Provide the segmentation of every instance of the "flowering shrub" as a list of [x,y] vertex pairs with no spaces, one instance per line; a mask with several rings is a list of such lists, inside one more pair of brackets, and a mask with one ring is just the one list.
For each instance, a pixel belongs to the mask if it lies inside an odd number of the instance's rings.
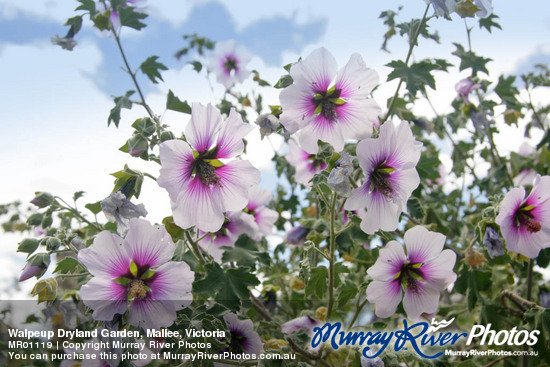
[[[168,125],[146,100],[136,76],[139,69],[153,83],[160,83],[166,67],[157,56],[149,56],[133,70],[123,48],[125,28],[146,32],[146,13],[132,1],[79,1],[76,15],[67,21],[68,35],[51,39],[54,44],[78,53],[78,33],[84,21],[109,34],[119,47],[131,90],[115,98],[107,124],[128,124],[123,109],[142,108],[144,116],[131,124],[134,132],[120,149],[128,154],[128,165],[114,174],[114,188],[100,201],[77,206],[84,193],[76,192],[72,204],[53,194],[38,191],[27,216],[19,203],[0,206],[2,215],[19,211],[3,224],[4,230],[36,234],[19,242],[18,251],[29,255],[18,281],[36,281],[31,294],[47,306],[47,317],[72,330],[139,331],[123,337],[126,347],[110,350],[102,365],[144,365],[143,361],[122,362],[117,356],[137,350],[145,342],[149,365],[345,366],[422,365],[428,362],[410,349],[367,349],[328,343],[312,346],[311,339],[324,323],[338,323],[345,330],[392,330],[420,320],[453,320],[453,331],[466,332],[479,323],[494,329],[539,330],[538,341],[529,346],[539,354],[523,361],[537,367],[550,360],[548,290],[540,272],[550,264],[550,135],[547,117],[550,105],[532,100],[533,90],[550,87],[550,70],[543,65],[524,75],[491,75],[487,58],[458,43],[450,59],[412,59],[413,49],[438,38],[429,26],[437,17],[466,19],[466,34],[470,39],[473,23],[490,32],[500,27],[490,1],[429,0],[423,18],[400,22],[398,12],[386,11],[380,15],[388,29],[382,47],[387,50],[393,37],[405,37],[410,48],[404,58],[388,61],[388,79],[382,81],[357,53],[340,69],[330,51],[321,47],[282,69],[280,80],[263,81],[258,71],[247,69],[252,55],[233,40],[214,40],[187,34],[179,57],[188,57],[195,71],[226,89],[216,105],[181,100],[170,90],[166,97],[166,109],[181,113],[181,119]],[[272,154],[247,151],[246,139],[255,133],[267,146],[275,134],[285,143],[272,156],[278,177],[277,190],[268,191],[259,171],[248,159],[251,154]],[[157,225],[147,220],[147,202],[137,203],[144,180],[151,180],[171,202],[171,209]],[[433,106],[429,89],[436,90],[434,75],[450,71],[453,64],[470,75],[452,85],[438,85],[438,89],[457,90],[452,106]],[[505,124],[538,140],[533,148],[516,153],[495,144],[495,137]],[[472,364],[458,356],[442,355],[436,360],[438,365],[490,365],[496,358],[482,355]],[[188,356],[203,350],[216,356],[199,362],[185,357],[158,361],[151,355],[170,349],[171,354]],[[387,101],[381,100],[376,86],[396,80],[396,90]],[[134,158],[161,169],[158,176],[130,168]],[[265,106],[261,94],[272,88],[279,90],[279,104]],[[293,361],[258,358],[264,353],[297,355]],[[476,338],[473,345],[455,344],[454,349],[488,348]],[[249,78],[255,83],[252,92],[236,86]],[[223,338],[209,333],[185,334],[189,331],[225,331]],[[506,356],[506,365],[517,365],[522,357]],[[431,106],[431,111],[418,112],[421,104]],[[178,346],[155,345],[159,340]],[[173,132],[185,125],[182,136]],[[254,358],[234,358],[245,353]]]

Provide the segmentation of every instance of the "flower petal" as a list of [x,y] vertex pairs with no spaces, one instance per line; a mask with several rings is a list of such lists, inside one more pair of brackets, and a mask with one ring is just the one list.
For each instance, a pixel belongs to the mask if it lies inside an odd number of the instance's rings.
[[415,321],[419,320],[422,313],[434,313],[437,311],[439,304],[440,292],[418,281],[416,289],[413,293],[408,287],[403,298],[403,306],[409,319]]
[[90,247],[81,250],[78,254],[78,259],[87,269],[90,273],[96,277],[101,276],[108,279],[120,277],[128,272],[130,260],[126,247],[123,246],[124,240],[119,236],[109,231],[102,231],[96,237]]
[[206,232],[215,232],[221,228],[224,218],[220,200],[216,190],[203,185],[199,178],[193,178],[180,194],[176,200],[172,202],[172,208],[174,220],[177,225],[185,229],[194,226]]
[[216,170],[216,174],[220,177],[219,183],[222,187],[216,188],[218,202],[223,211],[237,211],[243,209],[246,205],[248,201],[248,189],[259,182],[260,178],[260,171],[254,167],[249,161],[241,160],[234,160],[221,167]]
[[189,265],[183,262],[168,262],[160,266],[155,272],[154,278],[149,285],[151,289],[152,299],[161,300],[172,301],[176,310],[189,306],[192,301],[192,296],[191,292],[194,279],[194,274],[190,269]]
[[312,95],[317,91],[326,91],[331,83],[337,71],[337,64],[333,55],[325,48],[322,47],[315,50],[304,59],[291,66],[290,73],[294,81],[297,85],[301,84],[306,86],[313,91]]
[[365,63],[359,54],[355,53],[350,58],[347,64],[338,72],[335,85],[337,89],[342,89],[341,98],[354,98],[359,99],[368,97],[374,88],[379,82],[378,74],[374,70],[367,68]]
[[385,281],[374,280],[369,285],[366,292],[368,301],[375,304],[375,315],[381,318],[386,318],[392,316],[396,311],[397,307],[401,301],[402,297],[402,292],[400,284],[397,280]]
[[214,143],[216,134],[220,128],[220,126],[222,119],[221,115],[216,108],[209,103],[206,107],[199,103],[193,103],[191,118],[185,130],[185,137],[194,150],[200,152],[206,152],[211,148]]
[[404,250],[402,245],[395,241],[391,241],[379,251],[379,256],[374,265],[367,270],[367,273],[374,279],[378,281],[390,281],[400,272],[403,265],[407,260]]
[[167,190],[170,196],[171,200],[175,200],[179,194],[189,182],[192,172],[192,166],[194,161],[192,149],[186,142],[175,139],[161,143],[159,147],[161,164],[160,174],[157,180],[157,184],[161,187]]
[[236,112],[234,108],[232,108],[228,118],[221,128],[216,145],[217,149],[217,158],[232,158],[242,153],[244,149],[244,144],[242,139],[251,131],[253,130],[253,127],[249,124],[244,123],[240,114]]
[[176,318],[176,312],[173,301],[160,301],[147,298],[143,299],[137,299],[132,302],[129,307],[129,314],[128,321],[132,326],[140,327],[145,330],[150,329],[158,329],[162,327],[167,327],[171,326]]
[[440,255],[433,259],[423,266],[419,268],[421,270],[423,279],[425,280],[427,285],[439,291],[443,290],[456,281],[457,276],[453,271],[456,260],[456,254],[450,248],[442,251]]
[[406,231],[404,237],[404,241],[406,245],[408,258],[412,264],[425,263],[439,256],[444,246],[446,237],[440,233],[429,231],[424,227],[418,225]]
[[318,140],[331,144],[335,151],[339,152],[343,150],[344,144],[344,139],[340,125],[337,123],[328,121],[320,114],[313,119],[307,126],[300,130],[297,134],[300,146],[308,153],[315,154],[318,152]]
[[99,277],[94,277],[80,288],[80,294],[82,301],[85,305],[93,310],[92,316],[95,320],[102,321],[111,321],[116,314],[122,314],[127,310],[126,295],[126,290],[123,286],[116,283],[111,279]]
[[146,220],[135,218],[130,219],[130,229],[125,239],[125,245],[127,249],[128,256],[139,266],[144,266],[155,267],[163,264],[169,261],[174,254],[175,246],[170,236],[163,226],[154,226]]

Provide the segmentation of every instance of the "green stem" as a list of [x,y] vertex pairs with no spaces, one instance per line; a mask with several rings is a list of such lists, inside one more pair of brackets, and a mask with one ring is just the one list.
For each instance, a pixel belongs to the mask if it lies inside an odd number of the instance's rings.
[[188,231],[185,231],[185,236],[187,240],[192,249],[192,251],[195,256],[199,262],[203,265],[207,262],[206,261],[203,255],[201,250],[198,245],[191,237],[191,236]]
[[71,207],[68,203],[64,201],[61,197],[55,196],[55,198],[59,200],[63,203],[65,204],[65,206],[61,205],[58,204],[60,208],[67,210],[72,213],[76,216],[82,221],[95,228],[99,231],[102,231],[103,229],[99,224],[93,223],[88,220],[77,210]]
[[335,273],[334,275],[335,255],[335,217],[334,212],[336,204],[337,195],[335,192],[332,194],[332,198],[329,213],[330,217],[329,252],[329,280],[328,289],[329,295],[327,316],[327,320],[329,320],[332,312],[334,301],[334,281]]
[[351,329],[357,320],[359,315],[366,304],[367,304],[368,300],[366,299],[362,302],[360,304],[360,299],[363,293],[363,289],[362,289],[359,294],[357,299],[356,306],[356,311],[348,327],[349,330],[352,330]]
[[[428,4],[425,11],[422,19],[419,25],[418,29],[416,29],[414,35],[411,37],[409,47],[408,53],[405,60],[405,64],[408,65],[409,62],[412,55],[412,52],[416,44],[422,28],[427,18],[428,11],[430,7],[430,4]],[[398,85],[390,103],[388,110],[386,114],[382,120],[381,118],[380,124],[382,124],[388,119],[391,114],[397,98],[398,98],[400,89],[405,79],[400,78]]]

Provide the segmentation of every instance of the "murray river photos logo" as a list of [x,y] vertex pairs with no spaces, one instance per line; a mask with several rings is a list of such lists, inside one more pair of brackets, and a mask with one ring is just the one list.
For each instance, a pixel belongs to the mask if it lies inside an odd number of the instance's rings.
[[466,345],[471,345],[474,338],[480,338],[480,345],[500,345],[519,346],[526,345],[531,346],[537,343],[539,330],[519,330],[515,327],[510,330],[491,330],[491,324],[483,325],[474,325],[469,333],[448,332],[440,331],[451,325],[455,318],[448,321],[444,320],[438,322],[433,318],[431,324],[425,321],[412,324],[403,319],[403,329],[391,331],[341,331],[342,326],[340,322],[329,323],[313,328],[313,334],[311,345],[314,348],[327,341],[336,350],[343,346],[362,346],[362,355],[367,358],[376,358],[393,343],[393,347],[396,352],[411,347],[422,358],[432,359],[440,356],[445,352],[441,351],[432,355],[424,353],[423,347],[452,346],[462,339],[466,339]]

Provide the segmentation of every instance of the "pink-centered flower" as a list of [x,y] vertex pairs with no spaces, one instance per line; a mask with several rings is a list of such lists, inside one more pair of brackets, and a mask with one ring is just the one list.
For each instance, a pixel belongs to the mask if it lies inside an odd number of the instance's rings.
[[252,217],[253,221],[253,233],[248,235],[256,241],[260,241],[262,237],[272,234],[274,224],[279,216],[276,211],[265,206],[267,204],[272,200],[272,195],[271,191],[263,189],[256,185],[250,188],[248,202],[244,210],[246,215]]
[[[227,347],[217,352],[223,357],[223,353],[230,353],[229,359],[232,359],[231,356],[241,356],[244,354],[253,354],[258,355],[262,352],[264,344],[259,335],[254,329],[254,325],[251,319],[240,320],[237,315],[232,313],[224,315],[224,320],[230,333]],[[223,363],[213,363],[216,367],[220,367],[231,366]]]
[[289,151],[286,157],[287,161],[293,166],[295,167],[295,173],[294,180],[299,183],[307,187],[311,186],[310,181],[316,173],[322,170],[327,166],[324,161],[316,159],[314,154],[310,154],[298,146],[298,144],[293,140],[289,140]]
[[364,171],[366,178],[363,185],[353,190],[344,207],[347,210],[367,209],[366,213],[358,213],[362,218],[361,229],[368,234],[373,234],[380,229],[391,232],[397,228],[400,214],[406,206],[407,201],[413,191],[421,183],[415,167],[420,157],[422,144],[414,139],[412,132],[407,122],[402,122],[397,128],[390,121],[381,126],[379,137],[375,139],[369,138],[359,142],[356,149],[360,167]]
[[[227,217],[222,226],[219,230],[203,238],[199,243],[200,247],[206,252],[212,256],[216,262],[220,263],[221,262],[224,249],[221,247],[234,247],[235,243],[241,234],[245,234],[252,236],[255,234],[257,227],[253,217],[243,212],[232,212],[227,213]],[[206,233],[201,231],[200,236],[204,235]]]
[[228,160],[242,154],[244,147],[242,139],[254,128],[250,125],[244,123],[240,115],[232,108],[227,120],[223,123],[221,115],[211,104],[205,107],[200,104],[193,103],[191,119],[185,130],[186,142],[181,140],[170,140],[160,144],[160,158],[162,167],[157,181],[159,185],[167,190],[170,196],[174,220],[177,225],[183,228],[194,226],[205,232],[216,232],[223,226],[225,212],[242,210],[248,202],[248,189],[259,181],[261,173],[246,160]]
[[250,71],[245,68],[251,58],[251,56],[244,46],[235,44],[237,43],[233,40],[229,40],[225,41],[220,41],[216,42],[214,49],[209,59],[208,66],[208,70],[216,75],[216,80],[227,89],[229,89],[237,82],[241,83],[250,75]]
[[171,326],[176,317],[176,312],[192,302],[191,292],[194,275],[187,264],[183,262],[170,262],[176,248],[164,227],[151,225],[148,221],[134,218],[130,221],[130,229],[124,239],[110,231],[103,231],[98,234],[91,246],[79,252],[78,259],[93,276],[80,290],[81,297],[84,304],[93,310],[93,319],[101,321],[111,321],[116,314],[123,314],[128,310],[128,323],[145,329]]
[[550,246],[550,176],[536,176],[533,187],[529,195],[526,196],[525,188],[514,188],[507,193],[500,206],[500,210],[495,222],[500,226],[501,231],[505,240],[506,248],[510,251],[516,252],[530,258],[536,258],[541,250]]
[[290,70],[294,83],[283,90],[280,95],[280,100],[283,111],[280,121],[286,129],[293,133],[298,132],[299,145],[306,151],[313,154],[318,152],[318,139],[331,144],[337,152],[343,151],[344,139],[362,139],[371,135],[374,123],[381,111],[376,102],[368,98],[372,90],[378,83],[378,75],[374,70],[367,68],[361,56],[357,54],[353,54],[347,64],[339,70],[332,54],[324,48],[320,48],[312,52],[309,56],[293,65]]
[[470,93],[471,93],[482,86],[481,85],[473,82],[473,81],[468,78],[466,78],[461,80],[455,85],[455,89],[458,94],[456,98],[459,99],[463,99],[465,103],[469,105],[471,103],[468,98]]
[[421,226],[415,226],[407,231],[404,236],[406,249],[396,241],[390,241],[380,252],[376,263],[366,271],[374,279],[367,288],[367,298],[370,302],[375,304],[375,313],[378,317],[385,318],[389,317],[395,313],[398,306],[402,300],[404,309],[410,319],[418,320],[423,313],[435,313],[439,305],[440,292],[456,281],[457,276],[453,271],[456,259],[455,253],[451,250],[443,250],[445,236],[439,233],[429,231]]

